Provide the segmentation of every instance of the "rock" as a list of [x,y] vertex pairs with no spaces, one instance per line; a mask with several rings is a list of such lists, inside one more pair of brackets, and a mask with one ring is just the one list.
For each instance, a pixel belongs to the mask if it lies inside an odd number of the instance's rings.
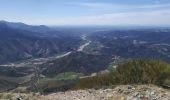
[[154,95],[156,93],[152,91],[151,94],[152,95]]
[[133,86],[129,85],[128,88],[129,89],[135,89]]
[[22,100],[22,97],[19,95],[17,95],[16,98],[16,100]]
[[[110,89],[102,89],[96,90],[92,89],[86,90],[68,91],[67,91],[64,93],[59,93],[49,94],[43,97],[45,99],[35,99],[38,100],[170,100],[170,91],[163,89],[153,85],[154,86],[146,85],[139,85],[134,87],[138,87],[134,89],[133,90],[134,86],[128,85],[123,85],[119,86],[114,87],[116,88]],[[165,92],[162,92],[163,91]]]
[[126,91],[122,91],[124,92],[122,93],[127,95],[131,93],[131,91],[129,91],[125,90]]
[[140,93],[136,92],[134,93],[134,97],[137,97],[139,94]]
[[121,100],[125,100],[125,97],[121,97]]
[[129,96],[128,95],[127,100],[132,100],[133,98],[133,96]]
[[113,95],[111,94],[107,94],[107,98],[111,98]]
[[105,92],[109,92],[113,90],[111,89],[106,89]]

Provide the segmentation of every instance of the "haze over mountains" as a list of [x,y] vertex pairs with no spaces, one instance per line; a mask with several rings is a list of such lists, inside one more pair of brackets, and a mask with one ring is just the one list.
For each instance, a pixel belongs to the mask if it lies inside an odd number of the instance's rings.
[[[73,55],[76,56],[80,54],[76,52],[82,52],[86,55],[100,55],[107,56],[106,59],[115,57],[116,58],[128,59],[131,58],[142,58],[140,57],[149,58],[155,58],[162,59],[169,62],[169,55],[170,33],[170,28],[163,28],[157,29],[152,27],[147,29],[139,28],[130,28],[119,30],[121,29],[109,28],[97,28],[86,30],[86,27],[82,28],[69,28],[71,29],[66,28],[64,29],[48,27],[43,25],[37,26],[28,25],[23,23],[17,23],[2,21],[0,21],[0,63],[6,63],[18,61],[35,58],[40,58],[44,57],[47,58],[53,56],[63,54],[61,53],[75,52]],[[82,46],[84,48],[80,51],[78,49]],[[85,40],[84,38],[85,35]],[[80,62],[82,61],[77,61]]]
[[100,75],[104,73],[108,73],[109,70],[114,67],[119,63],[133,59],[159,59],[164,61],[170,64],[170,28],[161,28],[155,27],[142,28],[138,27],[130,28],[101,27],[87,27],[69,28],[67,27],[57,28],[45,26],[44,25],[36,26],[29,25],[22,23],[13,23],[4,21],[0,21],[0,91],[17,90],[19,87],[26,88],[25,90],[29,90],[34,91],[38,88],[44,92],[64,90],[68,90],[78,81],[80,77],[85,77]]
[[[84,57],[88,55],[93,56],[102,56],[106,59],[108,59],[107,62],[114,58],[117,59],[145,58],[162,59],[169,62],[170,36],[170,29],[168,28],[140,28],[125,28],[121,30],[120,28],[100,28],[94,27],[96,28],[86,29],[89,27],[71,28],[54,28],[43,25],[37,26],[28,25],[23,23],[16,23],[12,22],[0,21],[0,63],[2,64],[13,62],[25,60],[36,58],[46,58],[58,55],[65,53],[74,53],[71,55],[69,54],[66,58],[62,58],[64,61],[69,59],[76,58],[78,55]],[[76,64],[71,67],[73,67],[82,62],[79,58],[77,62],[72,64]],[[84,61],[92,59],[87,57]],[[108,67],[107,66],[103,66],[102,70]],[[81,47],[82,48],[81,51],[77,50]],[[69,63],[66,69],[71,65]],[[69,71],[74,71],[73,69]],[[72,58],[68,58],[69,56]],[[80,67],[85,65],[81,65]],[[99,69],[101,68],[96,68]]]

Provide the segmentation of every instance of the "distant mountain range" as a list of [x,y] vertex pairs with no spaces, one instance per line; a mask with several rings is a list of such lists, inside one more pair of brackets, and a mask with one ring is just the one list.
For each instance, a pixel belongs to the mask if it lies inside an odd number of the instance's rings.
[[[93,43],[97,43],[101,45],[103,46],[97,51],[101,54],[111,55],[115,55],[125,59],[136,59],[140,58],[147,59],[160,59],[165,61],[170,62],[170,30],[168,29],[131,29],[127,30],[118,30],[100,31],[96,32],[90,35],[89,37]],[[87,50],[89,52],[93,52],[95,51],[91,51]]]
[[17,23],[13,22],[1,21],[0,20],[0,24],[3,24],[9,27],[16,29],[20,29],[34,32],[47,32],[52,30],[52,29],[44,25],[41,25],[37,26],[29,25],[19,22],[18,23],[16,22]]
[[13,23],[2,21],[0,21],[0,63],[4,63],[8,62],[21,60],[30,58],[39,57],[46,57],[54,55],[56,55],[59,53],[71,51],[76,49],[80,44],[79,44],[81,40],[80,38],[70,34],[57,31],[46,26],[32,26],[21,23]]

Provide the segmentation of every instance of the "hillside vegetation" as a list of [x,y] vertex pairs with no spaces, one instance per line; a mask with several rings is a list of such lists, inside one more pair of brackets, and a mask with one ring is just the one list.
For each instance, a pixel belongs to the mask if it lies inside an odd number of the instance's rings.
[[92,77],[83,78],[79,80],[79,82],[75,85],[74,89],[78,89],[93,88],[99,88],[104,86],[108,86],[122,84],[148,84],[165,85],[170,85],[170,65],[162,61],[156,60],[131,60],[133,61],[129,61],[119,64],[118,64],[117,68],[113,68],[111,69],[109,74],[105,74]]

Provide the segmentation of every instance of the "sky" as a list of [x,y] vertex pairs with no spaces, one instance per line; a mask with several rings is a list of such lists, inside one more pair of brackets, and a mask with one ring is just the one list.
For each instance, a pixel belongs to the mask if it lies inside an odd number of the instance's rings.
[[0,0],[0,20],[4,20],[12,22],[23,22],[28,24],[39,25],[94,25],[170,25],[170,0]]

